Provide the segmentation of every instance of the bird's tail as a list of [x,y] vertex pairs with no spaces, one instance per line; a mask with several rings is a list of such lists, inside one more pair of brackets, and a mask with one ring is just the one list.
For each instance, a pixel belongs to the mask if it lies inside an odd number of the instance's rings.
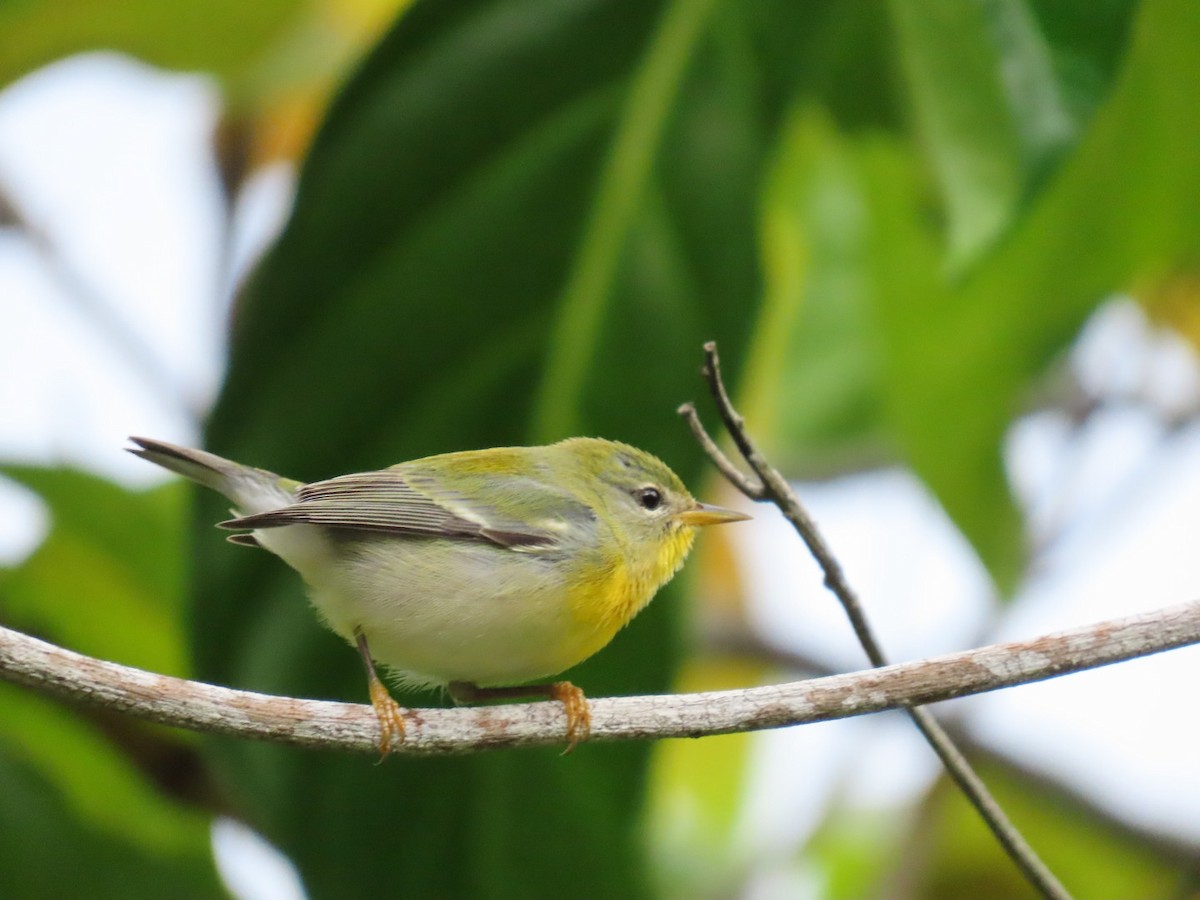
[[284,478],[271,472],[243,465],[201,450],[182,447],[161,441],[138,437],[130,437],[137,447],[126,449],[134,454],[218,492],[235,504],[237,515],[251,515],[276,509],[292,503],[300,483]]

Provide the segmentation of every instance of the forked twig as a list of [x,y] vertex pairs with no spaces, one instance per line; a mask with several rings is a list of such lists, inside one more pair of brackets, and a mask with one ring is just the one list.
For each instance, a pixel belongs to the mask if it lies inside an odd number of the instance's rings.
[[[748,433],[743,419],[734,407],[722,379],[716,344],[710,341],[704,345],[705,361],[702,371],[727,431],[753,475],[747,476],[732,463],[706,431],[692,402],[683,404],[679,410],[703,449],[724,476],[749,499],[773,503],[793,526],[824,573],[824,583],[840,602],[864,651],[874,667],[887,666],[886,658],[870,627],[858,597],[849,584],[840,565],[785,478],[769,464]],[[1071,900],[1066,890],[1015,827],[972,767],[931,713],[920,707],[905,707],[907,712],[949,773],[1026,878],[1048,900]]]

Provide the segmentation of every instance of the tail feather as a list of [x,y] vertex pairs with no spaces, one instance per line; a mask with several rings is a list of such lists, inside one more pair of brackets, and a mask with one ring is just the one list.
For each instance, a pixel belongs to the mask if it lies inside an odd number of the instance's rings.
[[250,515],[272,510],[292,503],[299,483],[281,477],[271,472],[236,463],[205,451],[177,446],[163,441],[139,437],[129,437],[138,447],[127,448],[129,452],[218,492],[236,504],[239,515]]

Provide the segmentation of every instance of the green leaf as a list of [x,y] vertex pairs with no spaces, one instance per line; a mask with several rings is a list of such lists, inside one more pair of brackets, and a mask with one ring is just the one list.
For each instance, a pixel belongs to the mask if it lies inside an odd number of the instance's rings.
[[177,0],[18,0],[0,5],[0,32],[6,36],[0,44],[0,86],[34,69],[68,55],[98,49],[124,52],[161,67],[212,72],[223,79],[244,76],[270,43],[280,38],[303,5],[297,0],[257,0],[251,4],[234,0],[210,0],[201,6]]
[[875,895],[888,896],[887,873],[898,865],[898,857],[902,857],[906,838],[911,837],[911,823],[903,810],[892,808],[874,809],[848,804],[844,800],[830,810],[804,849],[804,859],[811,862],[821,878],[822,890],[821,896],[827,900],[846,900]]
[[856,469],[885,455],[890,442],[886,434],[877,343],[872,332],[867,280],[869,223],[856,168],[855,147],[818,108],[807,106],[793,113],[780,133],[771,172],[765,184],[760,228],[767,296],[753,343],[742,408],[758,440],[770,447],[771,458],[791,475],[810,475]]
[[[761,294],[754,243],[755,199],[771,114],[760,101],[754,64],[736,33],[707,25],[703,7],[690,3],[517,1],[419,4],[397,25],[334,104],[301,177],[293,220],[239,302],[228,379],[208,430],[215,451],[306,480],[432,453],[564,437],[565,429],[627,440],[664,457],[686,478],[697,474],[701,455],[673,410],[703,388],[696,373],[703,339],[719,339],[734,376]],[[589,746],[562,760],[554,751],[498,753],[451,760],[345,758],[222,741],[215,746],[222,776],[251,820],[296,861],[313,896],[374,896],[402,885],[415,896],[556,897],[575,895],[638,897],[648,892],[639,825],[649,747]],[[203,678],[269,691],[364,700],[363,674],[356,653],[321,628],[304,601],[299,579],[277,560],[226,545],[210,529],[221,503],[213,499],[200,509],[195,652]],[[675,592],[668,592],[606,650],[568,676],[594,696],[666,689],[674,664]],[[403,702],[437,702],[427,694]]]
[[208,815],[183,806],[162,795],[96,725],[78,711],[19,687],[0,683],[0,705],[5,711],[0,720],[0,753],[18,761],[54,790],[64,815],[69,814],[84,828],[165,859],[208,858]]
[[[751,734],[724,735],[700,741],[662,741],[654,747],[646,820],[661,897],[727,896],[733,894],[758,856],[738,830],[745,798],[748,766],[753,758]],[[731,689],[763,683],[763,679],[775,674],[764,663],[714,656],[704,656],[686,661],[673,688],[676,693]]]
[[1061,95],[1049,45],[1024,0],[991,0],[985,3],[962,3],[955,0],[930,0],[921,4],[893,2],[891,8],[900,60],[907,78],[919,138],[928,150],[944,196],[950,261],[957,266],[986,247],[1009,222],[1034,174],[1043,169],[1069,145],[1078,130]]
[[[1165,854],[1102,819],[1070,797],[1049,792],[1026,776],[1014,779],[1012,771],[993,766],[981,766],[980,773],[1015,824],[1073,896],[1109,900],[1136,897],[1168,897],[1176,894],[1192,869],[1185,851]],[[1037,896],[969,806],[952,784],[943,780],[932,796],[925,830],[930,858],[922,896],[937,897],[1021,898]]]
[[97,477],[73,470],[4,465],[0,473],[32,489],[48,504],[51,521],[50,534],[34,553],[17,568],[0,573],[3,595],[0,611],[8,625],[31,631],[83,653],[166,674],[186,675],[188,669],[183,627],[184,568],[183,555],[185,488],[178,483],[143,492],[129,491]]
[[1179,88],[1200,78],[1200,61],[1190,48],[1200,36],[1200,22],[1186,1],[1144,4],[1136,23],[1132,44],[1108,101],[1097,112],[1087,134],[1000,243],[964,278],[948,277],[940,240],[930,219],[922,174],[907,149],[884,137],[865,143],[861,167],[871,218],[872,293],[882,345],[887,407],[905,455],[931,487],[1003,587],[1012,587],[1022,567],[1021,525],[1009,495],[999,453],[1005,432],[1032,385],[1070,342],[1089,313],[1110,294],[1187,266],[1200,250],[1200,170],[1190,162],[1200,139],[1200,120],[1186,91]]
[[1107,98],[1128,47],[1131,29],[1139,6],[1139,0],[1030,0],[1029,6],[1051,50],[1056,80],[1072,120],[1079,123],[1088,123],[1098,107]]
[[605,318],[606,307],[616,299],[613,289],[619,261],[635,221],[671,109],[677,99],[688,62],[714,5],[712,1],[670,3],[646,56],[637,69],[618,118],[607,158],[597,181],[595,197],[560,298],[557,319],[548,341],[550,351],[534,416],[533,432],[537,439],[548,441],[577,432],[582,420],[575,406],[588,374],[597,362],[598,332]]
[[[79,651],[160,672],[184,675],[187,669],[182,617],[184,578],[182,550],[185,491],[179,483],[145,492],[131,492],[91,475],[71,470],[5,465],[0,472],[36,492],[49,508],[50,530],[45,540],[20,566],[0,572],[0,613],[6,625],[26,630]],[[102,713],[81,711],[14,686],[0,684],[0,766],[19,766],[29,784],[54,793],[52,820],[60,819],[65,842],[78,841],[81,855],[92,854],[117,882],[95,886],[96,891],[120,891],[119,870],[139,866],[165,871],[166,884],[180,882],[184,894],[197,894],[186,886],[205,872],[201,885],[213,881],[207,815],[185,807],[159,792],[129,753],[135,743],[143,752],[173,750],[162,731],[132,721],[106,722]],[[31,896],[49,896],[52,884],[70,883],[67,875],[48,871],[35,883],[33,871],[21,874],[28,861],[11,857],[0,869],[0,881],[8,885],[29,879]],[[0,820],[0,845],[20,845],[27,836],[13,834],[14,822]],[[138,878],[130,888],[132,897],[149,890],[154,882]],[[80,870],[73,867],[76,889]]]
[[[0,840],[0,879],[5,895],[30,900],[85,896],[99,900],[136,900],[140,898],[209,898],[225,896],[208,851],[207,828],[197,828],[198,839],[185,853],[181,847],[170,853],[122,840],[77,817],[77,811],[64,802],[59,790],[33,768],[0,751]],[[113,795],[110,802],[119,803],[121,798]]]

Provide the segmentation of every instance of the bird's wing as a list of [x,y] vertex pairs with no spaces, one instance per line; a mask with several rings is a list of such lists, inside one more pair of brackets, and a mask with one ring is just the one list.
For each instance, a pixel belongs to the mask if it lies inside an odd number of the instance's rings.
[[[391,469],[342,476],[300,487],[296,502],[283,508],[220,523],[220,527],[235,529],[258,529],[305,523],[331,528],[403,535],[422,535],[484,541],[515,549],[553,549],[573,520],[595,518],[584,504],[534,478],[507,474],[490,477],[482,484],[473,479],[469,492],[447,489],[437,473],[400,465]],[[522,514],[521,519],[500,511],[511,508],[514,498]]]

